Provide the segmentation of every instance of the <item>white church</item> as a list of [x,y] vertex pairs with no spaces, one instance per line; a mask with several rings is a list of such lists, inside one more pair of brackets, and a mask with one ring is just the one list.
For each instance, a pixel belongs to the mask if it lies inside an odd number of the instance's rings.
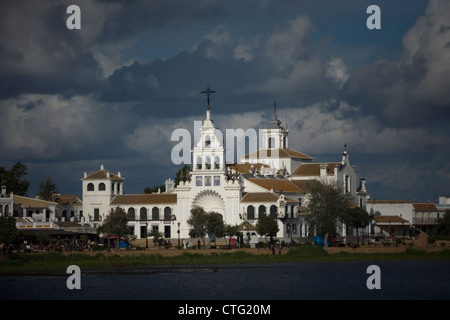
[[[305,218],[308,214],[305,207],[308,197],[303,188],[307,182],[315,179],[330,182],[336,182],[342,186],[343,192],[351,193],[355,200],[355,205],[365,208],[368,196],[365,187],[365,180],[358,177],[355,167],[350,164],[348,155],[345,150],[340,161],[325,163],[314,162],[312,157],[289,148],[288,130],[282,127],[275,110],[273,120],[262,130],[260,148],[241,157],[237,163],[227,164],[226,159],[226,149],[222,138],[216,135],[217,130],[212,119],[208,96],[208,104],[205,118],[198,134],[199,138],[192,150],[192,168],[188,176],[176,186],[171,178],[165,181],[166,188],[164,192],[149,194],[125,194],[124,179],[119,171],[117,174],[107,171],[101,164],[100,170],[89,174],[85,172],[82,179],[83,213],[85,221],[95,228],[103,222],[112,208],[121,207],[128,213],[128,224],[138,239],[146,236],[146,230],[157,230],[163,233],[165,238],[190,238],[190,227],[187,222],[190,216],[190,210],[195,206],[201,206],[206,212],[213,211],[221,214],[226,224],[240,225],[244,231],[255,233],[255,225],[261,215],[270,215],[277,219],[279,231],[276,237],[295,240],[310,235],[310,230]],[[337,232],[345,237],[345,225]]]

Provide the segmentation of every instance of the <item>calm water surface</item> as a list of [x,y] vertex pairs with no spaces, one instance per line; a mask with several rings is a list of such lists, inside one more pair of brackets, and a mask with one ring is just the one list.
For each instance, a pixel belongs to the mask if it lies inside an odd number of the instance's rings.
[[[450,261],[376,261],[372,262],[313,262],[266,264],[164,267],[153,267],[124,271],[116,270],[100,271],[81,270],[81,290],[69,290],[65,284],[69,274],[58,274],[42,276],[0,276],[0,299],[28,300],[83,299],[94,299],[111,300],[115,299],[146,300],[222,300],[236,299],[254,300],[349,299],[450,299]],[[367,267],[374,264],[379,266],[381,271],[381,289],[368,290],[366,282],[371,274],[367,274]]]

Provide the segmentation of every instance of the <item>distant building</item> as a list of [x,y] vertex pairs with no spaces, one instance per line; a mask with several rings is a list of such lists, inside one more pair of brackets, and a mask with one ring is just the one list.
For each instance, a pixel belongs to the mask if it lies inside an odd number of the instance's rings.
[[[166,180],[166,189],[165,193],[141,194],[124,194],[124,179],[120,173],[115,174],[105,170],[102,164],[100,170],[89,174],[85,173],[82,179],[83,203],[83,213],[87,223],[94,227],[98,226],[105,220],[111,209],[117,206],[122,207],[128,214],[130,228],[138,238],[146,237],[146,230],[157,230],[163,233],[165,238],[175,238],[179,234],[181,238],[190,238],[190,227],[187,222],[191,209],[198,205],[208,212],[213,211],[219,213],[226,224],[245,226],[246,230],[253,230],[260,215],[270,215],[277,219],[279,229],[278,238],[296,239],[310,235],[310,231],[306,219],[307,213],[305,209],[308,199],[303,188],[308,181],[319,180],[338,183],[343,187],[343,192],[350,193],[355,199],[355,205],[365,208],[368,195],[365,188],[365,180],[358,177],[355,167],[350,164],[348,152],[344,151],[340,162],[314,163],[312,157],[289,148],[288,139],[288,130],[282,127],[275,110],[272,122],[262,130],[262,140],[260,149],[242,156],[239,163],[226,163],[226,150],[223,140],[216,136],[216,130],[209,105],[192,152],[192,169],[176,187],[171,179]],[[346,228],[342,224],[337,232],[342,235],[346,235]]]

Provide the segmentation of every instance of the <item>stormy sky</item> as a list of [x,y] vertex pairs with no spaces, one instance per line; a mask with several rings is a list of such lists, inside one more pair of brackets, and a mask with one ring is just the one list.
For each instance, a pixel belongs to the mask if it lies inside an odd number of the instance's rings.
[[[171,150],[178,143],[171,141],[171,134],[177,127],[193,131],[194,121],[205,118],[206,98],[200,93],[208,86],[217,91],[211,98],[212,117],[219,129],[260,129],[272,118],[274,100],[283,126],[288,126],[290,147],[313,157],[315,162],[339,162],[345,145],[360,177],[365,177],[371,198],[438,202],[438,196],[450,196],[450,2],[443,0],[388,1],[332,0],[305,1],[301,0],[219,0],[109,1],[95,0],[73,1],[15,1],[2,1],[0,13],[0,165],[8,168],[18,160],[28,166],[29,196],[36,196],[38,183],[50,177],[61,193],[81,195],[81,181],[84,171],[91,173],[99,169],[101,164],[114,173],[120,171],[125,180],[124,193],[142,193],[145,187],[161,184],[181,167],[171,162]],[[381,8],[381,30],[368,30],[366,8],[373,3]],[[81,8],[81,29],[68,30],[66,9],[73,3]]]

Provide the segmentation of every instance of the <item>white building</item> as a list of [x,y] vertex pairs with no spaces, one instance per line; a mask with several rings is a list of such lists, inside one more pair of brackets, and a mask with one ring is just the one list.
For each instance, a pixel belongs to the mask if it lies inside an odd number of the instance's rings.
[[[211,116],[209,104],[206,111],[206,116],[192,150],[192,169],[187,177],[175,188],[172,180],[166,180],[166,189],[165,193],[143,194],[124,194],[123,178],[106,170],[101,166],[100,170],[89,175],[85,173],[82,179],[84,216],[92,224],[99,225],[113,207],[120,206],[128,213],[130,226],[138,238],[144,237],[146,229],[158,229],[167,238],[176,238],[179,230],[181,238],[188,238],[190,229],[187,221],[194,206],[201,206],[206,212],[213,211],[221,214],[226,224],[237,225],[254,226],[261,214],[268,214],[277,218],[279,229],[278,237],[297,238],[308,236],[309,230],[305,219],[306,213],[304,205],[307,199],[303,188],[306,182],[315,179],[342,184],[344,192],[351,193],[355,199],[355,204],[365,208],[367,196],[364,179],[358,179],[355,167],[350,164],[349,156],[345,150],[340,162],[314,163],[312,157],[288,148],[288,130],[282,127],[274,111],[274,117],[269,126],[262,130],[262,148],[241,157],[240,163],[226,164],[226,149],[222,138],[218,133]],[[345,227],[337,231],[345,236]]]

